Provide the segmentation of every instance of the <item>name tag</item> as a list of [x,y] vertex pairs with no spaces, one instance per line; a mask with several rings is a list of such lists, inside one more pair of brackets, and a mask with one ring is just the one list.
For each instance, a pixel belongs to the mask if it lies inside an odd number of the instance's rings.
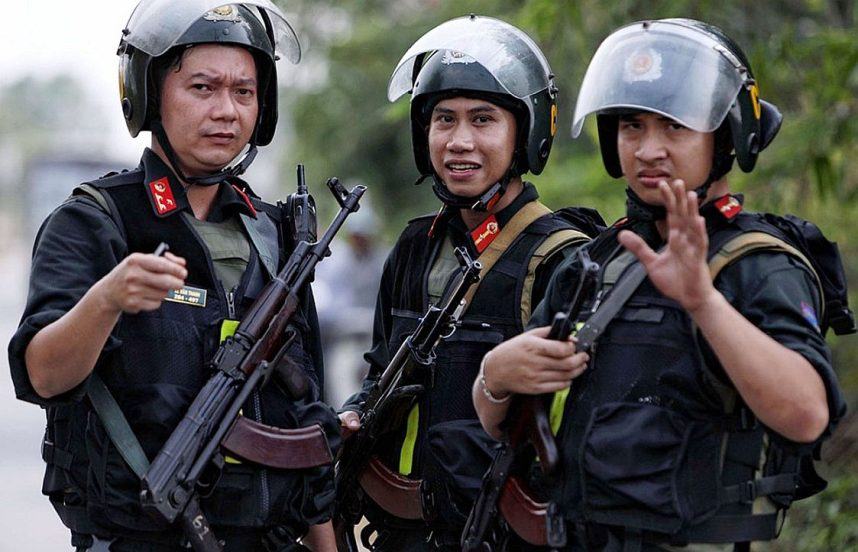
[[194,306],[203,307],[206,306],[207,290],[187,286],[177,290],[171,290],[164,299],[168,301]]

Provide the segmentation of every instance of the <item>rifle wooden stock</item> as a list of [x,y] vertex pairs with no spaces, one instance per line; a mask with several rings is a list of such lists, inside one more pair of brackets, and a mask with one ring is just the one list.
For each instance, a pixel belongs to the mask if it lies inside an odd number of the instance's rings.
[[286,429],[263,424],[239,415],[226,438],[221,442],[221,446],[233,455],[244,460],[270,467],[282,469],[301,469],[321,466],[332,462],[333,457],[326,438],[321,426],[315,425],[293,429]]
[[425,513],[423,509],[420,489],[422,481],[408,478],[389,469],[377,457],[373,457],[360,477],[360,484],[365,493],[381,508],[398,518],[413,520],[420,520],[425,519]]

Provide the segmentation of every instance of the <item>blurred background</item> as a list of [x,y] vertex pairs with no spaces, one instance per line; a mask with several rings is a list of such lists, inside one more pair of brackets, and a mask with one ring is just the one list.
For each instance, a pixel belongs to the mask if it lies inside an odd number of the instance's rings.
[[[559,132],[546,171],[535,180],[545,203],[554,208],[575,204],[597,207],[610,222],[623,215],[624,186],[606,176],[599,156],[594,124],[574,143],[568,135],[578,84],[599,42],[618,26],[636,20],[686,16],[717,24],[741,45],[751,61],[763,98],[778,105],[785,115],[784,127],[751,174],[731,172],[732,188],[747,193],[747,209],[791,213],[816,221],[829,238],[839,243],[853,291],[858,290],[858,133],[858,41],[856,31],[857,0],[789,0],[758,2],[734,0],[673,0],[604,2],[593,0],[483,0],[470,2],[434,0],[276,1],[290,15],[305,51],[300,66],[280,64],[280,127],[274,142],[263,150],[246,177],[257,193],[270,200],[286,197],[295,187],[294,164],[304,162],[324,227],[335,209],[322,182],[336,174],[348,185],[368,184],[368,208],[348,222],[332,258],[321,264],[315,288],[326,341],[328,400],[337,407],[357,385],[365,368],[360,358],[369,338],[378,273],[388,248],[408,219],[438,209],[429,186],[416,187],[406,99],[390,105],[386,99],[387,78],[402,54],[420,35],[444,20],[471,12],[498,17],[523,28],[541,45],[553,67],[560,92]],[[31,3],[4,27],[5,46],[0,52],[0,302],[0,333],[8,343],[24,306],[30,249],[39,224],[80,182],[120,168],[135,166],[149,133],[130,139],[119,111],[115,48],[136,0],[70,3],[47,0]],[[37,407],[16,401],[8,375],[0,378],[0,497],[0,550],[52,551],[69,549],[67,533],[40,492],[42,466],[38,450],[45,417]],[[758,545],[755,550],[850,550],[858,545],[858,417],[851,413],[826,447],[820,467],[830,483],[824,494],[795,504],[777,544]],[[829,338],[837,368],[853,411],[858,404],[858,338]]]

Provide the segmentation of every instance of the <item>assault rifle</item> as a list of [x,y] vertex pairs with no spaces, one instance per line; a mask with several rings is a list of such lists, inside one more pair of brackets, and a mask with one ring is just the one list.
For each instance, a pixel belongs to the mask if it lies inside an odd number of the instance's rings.
[[[542,502],[534,498],[523,480],[514,474],[530,466],[534,453],[538,455],[540,469],[544,475],[550,477],[555,474],[560,460],[557,446],[552,433],[546,406],[547,395],[515,395],[504,422],[508,429],[509,440],[501,444],[491,465],[483,479],[480,493],[471,511],[462,536],[463,552],[490,551],[504,540],[508,524],[525,541],[538,546],[561,547],[565,545],[565,525],[554,504]],[[577,252],[580,272],[576,289],[566,309],[555,314],[547,339],[566,340],[575,329],[584,299],[588,297],[596,281],[599,265],[590,260],[587,248],[582,246]],[[579,334],[576,351],[590,351],[593,341],[585,341]],[[497,520],[500,513],[505,522]]]
[[[321,427],[282,429],[249,420],[238,413],[252,392],[264,384],[272,373],[277,373],[278,380],[295,400],[307,394],[309,384],[301,368],[293,363],[285,354],[296,335],[289,325],[299,307],[299,295],[312,276],[316,264],[329,254],[329,245],[349,214],[359,209],[359,200],[367,188],[358,185],[348,193],[336,178],[328,179],[327,186],[340,206],[340,210],[321,239],[311,242],[307,239],[316,231],[296,234],[296,246],[282,270],[265,287],[238,326],[233,336],[226,338],[213,358],[211,366],[213,374],[196,397],[186,413],[142,478],[141,500],[145,510],[171,524],[180,516],[187,536],[196,552],[209,552],[222,550],[200,508],[196,489],[204,472],[212,465],[219,469],[223,464],[222,447],[241,459],[283,469],[297,469],[321,465],[333,460]],[[293,209],[293,214],[303,217],[312,215],[302,171],[299,166],[298,191],[300,209]],[[306,222],[292,221],[299,228],[307,226]],[[302,454],[289,453],[286,449],[299,450]]]
[[[337,512],[334,519],[334,528],[339,552],[354,552],[358,550],[352,528],[362,519],[366,495],[387,510],[407,519],[420,519],[422,510],[419,481],[406,478],[393,472],[373,456],[380,438],[401,427],[416,398],[431,384],[435,357],[434,350],[440,340],[452,335],[465,304],[463,299],[474,284],[479,281],[482,265],[477,261],[472,260],[464,248],[456,248],[455,254],[460,264],[459,271],[448,284],[437,305],[430,306],[415,330],[403,343],[369,392],[360,416],[360,429],[345,440],[336,466]],[[400,491],[395,498],[386,491],[393,487]]]

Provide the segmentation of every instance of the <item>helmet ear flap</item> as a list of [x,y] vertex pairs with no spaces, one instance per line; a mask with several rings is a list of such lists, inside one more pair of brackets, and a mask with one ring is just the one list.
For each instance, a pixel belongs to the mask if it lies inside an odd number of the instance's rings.
[[761,131],[760,150],[765,149],[772,141],[778,133],[781,127],[783,120],[783,115],[775,105],[760,99],[761,111],[761,118],[760,123]]
[[618,132],[619,116],[614,114],[597,114],[597,124],[600,148],[604,165],[609,175],[614,178],[620,178],[623,174],[619,159],[617,144],[617,136]]

